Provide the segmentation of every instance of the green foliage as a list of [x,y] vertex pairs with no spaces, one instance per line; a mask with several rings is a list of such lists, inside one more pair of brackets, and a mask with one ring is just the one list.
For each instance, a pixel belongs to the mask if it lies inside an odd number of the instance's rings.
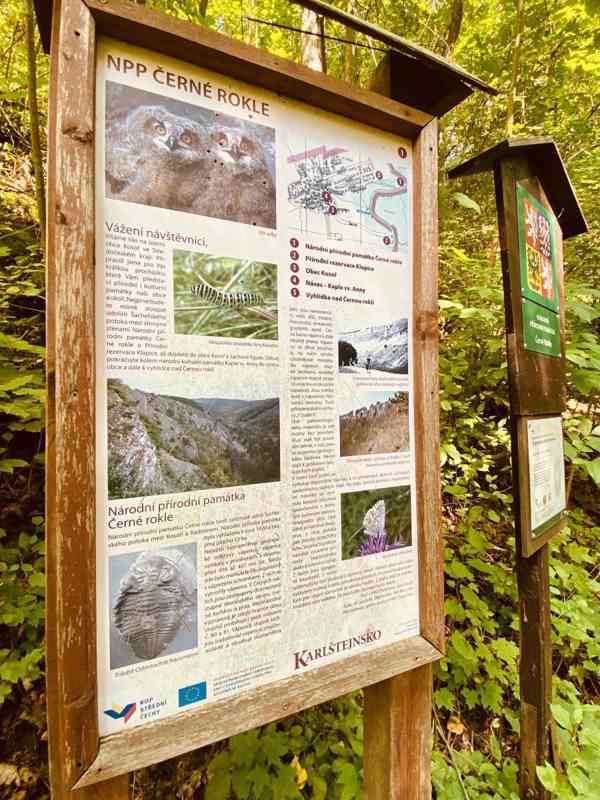
[[488,761],[481,752],[452,751],[452,761],[448,762],[441,752],[434,752],[432,766],[432,779],[436,800],[463,800],[468,797],[478,800],[519,800],[516,762],[510,758],[503,759],[498,749],[495,757]]
[[14,543],[6,542],[6,531],[0,528],[0,625],[6,626],[9,631],[7,646],[0,648],[0,703],[10,695],[15,684],[21,682],[28,686],[41,675],[40,666],[44,654],[40,644],[44,621],[44,543],[41,517],[36,517],[32,522],[35,531],[30,534],[21,532]]
[[[41,315],[32,304],[41,295],[39,253],[32,243],[19,254],[13,253],[14,262],[6,264],[0,280],[0,319],[3,328],[0,332],[0,418],[3,422],[0,446],[0,521],[5,527],[0,528],[0,623],[5,632],[0,640],[0,703],[9,696],[16,684],[29,685],[40,676],[40,665],[44,656],[41,646],[44,617],[44,563],[43,518],[36,508],[41,508],[40,492],[32,489],[32,482],[40,481],[43,460],[39,450],[45,392],[42,360],[43,348],[33,342],[41,335]],[[19,236],[16,241],[22,247],[24,240]]]
[[597,578],[597,552],[600,529],[579,509],[570,512],[570,529],[552,543],[550,571],[551,585],[551,603],[554,652],[561,666],[556,678],[568,678],[567,682],[557,681],[558,691],[570,700],[575,696],[569,682],[586,695],[587,688],[600,678],[600,644],[597,639],[600,622],[600,582]]
[[552,704],[552,713],[556,721],[561,753],[567,764],[563,773],[559,772],[550,764],[537,767],[538,778],[551,795],[562,800],[598,800],[600,796],[600,706],[576,703],[567,704],[558,703]]
[[359,695],[355,694],[338,699],[335,704],[328,704],[309,710],[278,724],[272,724],[232,737],[226,750],[219,752],[208,764],[209,779],[205,800],[292,800],[309,796],[315,800],[359,800],[362,796],[362,760],[363,748],[362,711]]

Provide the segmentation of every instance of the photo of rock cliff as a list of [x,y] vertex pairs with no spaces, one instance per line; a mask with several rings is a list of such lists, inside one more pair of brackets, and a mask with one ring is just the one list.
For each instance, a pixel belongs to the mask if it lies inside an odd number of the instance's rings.
[[351,410],[340,414],[340,453],[341,457],[390,453],[409,450],[409,420],[408,393],[396,391],[362,393],[355,396]]
[[408,319],[401,319],[386,323],[352,329],[338,332],[338,359],[339,371],[345,373],[363,373],[371,371],[380,371],[392,373],[408,374]]
[[164,494],[277,481],[280,477],[279,399],[189,398],[145,391],[131,387],[123,379],[109,379],[107,383],[108,461],[108,491],[110,499]]

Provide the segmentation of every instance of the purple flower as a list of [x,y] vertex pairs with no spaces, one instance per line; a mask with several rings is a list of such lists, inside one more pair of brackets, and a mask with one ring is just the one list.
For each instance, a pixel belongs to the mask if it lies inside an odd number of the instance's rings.
[[386,540],[385,533],[369,536],[359,547],[360,556],[364,556],[377,553],[384,552],[389,549]]

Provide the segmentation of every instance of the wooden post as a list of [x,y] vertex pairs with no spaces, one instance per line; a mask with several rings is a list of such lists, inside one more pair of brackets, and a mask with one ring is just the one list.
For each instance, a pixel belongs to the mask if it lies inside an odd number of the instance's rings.
[[[443,571],[439,453],[438,362],[438,250],[437,159],[438,126],[435,118],[416,138],[414,153],[414,206],[413,210],[414,264],[414,303],[421,311],[414,319],[412,336],[415,380],[423,389],[415,399],[415,424],[421,446],[415,455],[417,479],[418,538],[419,554],[427,550],[431,570],[427,576],[421,575],[419,590],[421,634],[442,652],[444,648]],[[427,800],[431,796],[432,703],[432,667],[427,665],[366,688],[364,692],[364,787],[366,800]],[[372,90],[392,96],[400,78],[389,56],[380,63],[371,83]],[[424,502],[426,497],[439,499],[436,503]]]
[[536,767],[552,760],[559,770],[560,755],[555,741],[550,705],[552,693],[552,646],[551,639],[548,541],[565,526],[564,465],[562,461],[561,415],[566,405],[565,362],[565,324],[562,249],[563,239],[587,232],[587,225],[556,145],[550,137],[508,139],[448,171],[451,179],[494,169],[503,280],[510,403],[516,560],[521,638],[520,679],[521,711],[521,797],[527,800],[548,800],[549,795],[537,778]]
[[[94,758],[98,748],[95,613],[95,562],[88,555],[95,550],[95,453],[94,208],[94,116],[95,33],[92,15],[81,0],[56,0],[52,33],[49,123],[47,278],[48,306],[47,347],[47,375],[48,391],[46,511],[48,538],[47,581],[47,700],[48,704],[50,780],[53,800],[126,800],[130,796],[128,775],[78,791],[70,790]],[[81,596],[80,585],[90,587],[88,596]]]
[[[525,534],[521,525],[521,471],[526,463],[526,454],[521,451],[517,434],[518,419],[525,412],[539,411],[536,400],[527,393],[540,392],[539,377],[527,364],[524,372],[514,374],[515,354],[521,351],[522,336],[520,310],[520,288],[514,275],[518,274],[519,242],[516,199],[516,182],[535,175],[525,156],[515,156],[496,164],[494,172],[504,288],[506,328],[511,396],[511,432],[513,471],[513,490],[516,545],[516,562],[521,640],[520,645],[520,772],[521,796],[527,800],[549,800],[549,795],[537,778],[536,766],[551,760],[551,734],[552,654],[550,612],[548,544],[544,545],[528,558],[523,555],[522,541]],[[556,377],[551,359],[548,363],[548,383],[551,387],[547,397],[552,409],[560,408],[563,401],[564,381]]]
[[427,665],[366,688],[364,694],[365,731],[364,736],[364,788],[366,800],[428,800],[431,796],[431,754],[432,736],[431,719],[432,697],[432,667]]

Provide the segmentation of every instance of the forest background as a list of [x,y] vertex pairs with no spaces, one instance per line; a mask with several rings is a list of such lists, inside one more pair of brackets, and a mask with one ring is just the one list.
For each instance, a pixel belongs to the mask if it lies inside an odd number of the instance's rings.
[[[554,798],[600,798],[600,500],[600,237],[597,207],[600,184],[600,2],[593,0],[339,0],[345,9],[451,58],[501,91],[497,98],[478,93],[443,118],[440,144],[441,418],[448,649],[435,674],[433,796],[445,800],[517,798],[518,718],[518,634],[502,290],[493,184],[489,174],[449,183],[446,168],[510,136],[547,134],[555,137],[590,226],[590,233],[565,244],[569,408],[565,419],[569,528],[551,544],[551,576],[554,685],[553,712],[559,727],[565,769],[560,776],[548,764],[538,774]],[[0,800],[49,797],[44,692],[44,521],[43,513],[44,358],[44,172],[48,68],[35,28],[30,0],[3,0],[0,32]],[[259,800],[297,798],[354,800],[362,795],[362,697],[359,693],[134,774],[135,799],[172,798]],[[146,4],[295,60],[302,59],[303,36],[288,30],[247,20],[251,17],[300,28],[307,22],[301,9],[284,0],[149,0]],[[350,43],[326,42],[327,70],[332,75],[366,87],[381,55],[364,36],[328,21],[327,33]]]

